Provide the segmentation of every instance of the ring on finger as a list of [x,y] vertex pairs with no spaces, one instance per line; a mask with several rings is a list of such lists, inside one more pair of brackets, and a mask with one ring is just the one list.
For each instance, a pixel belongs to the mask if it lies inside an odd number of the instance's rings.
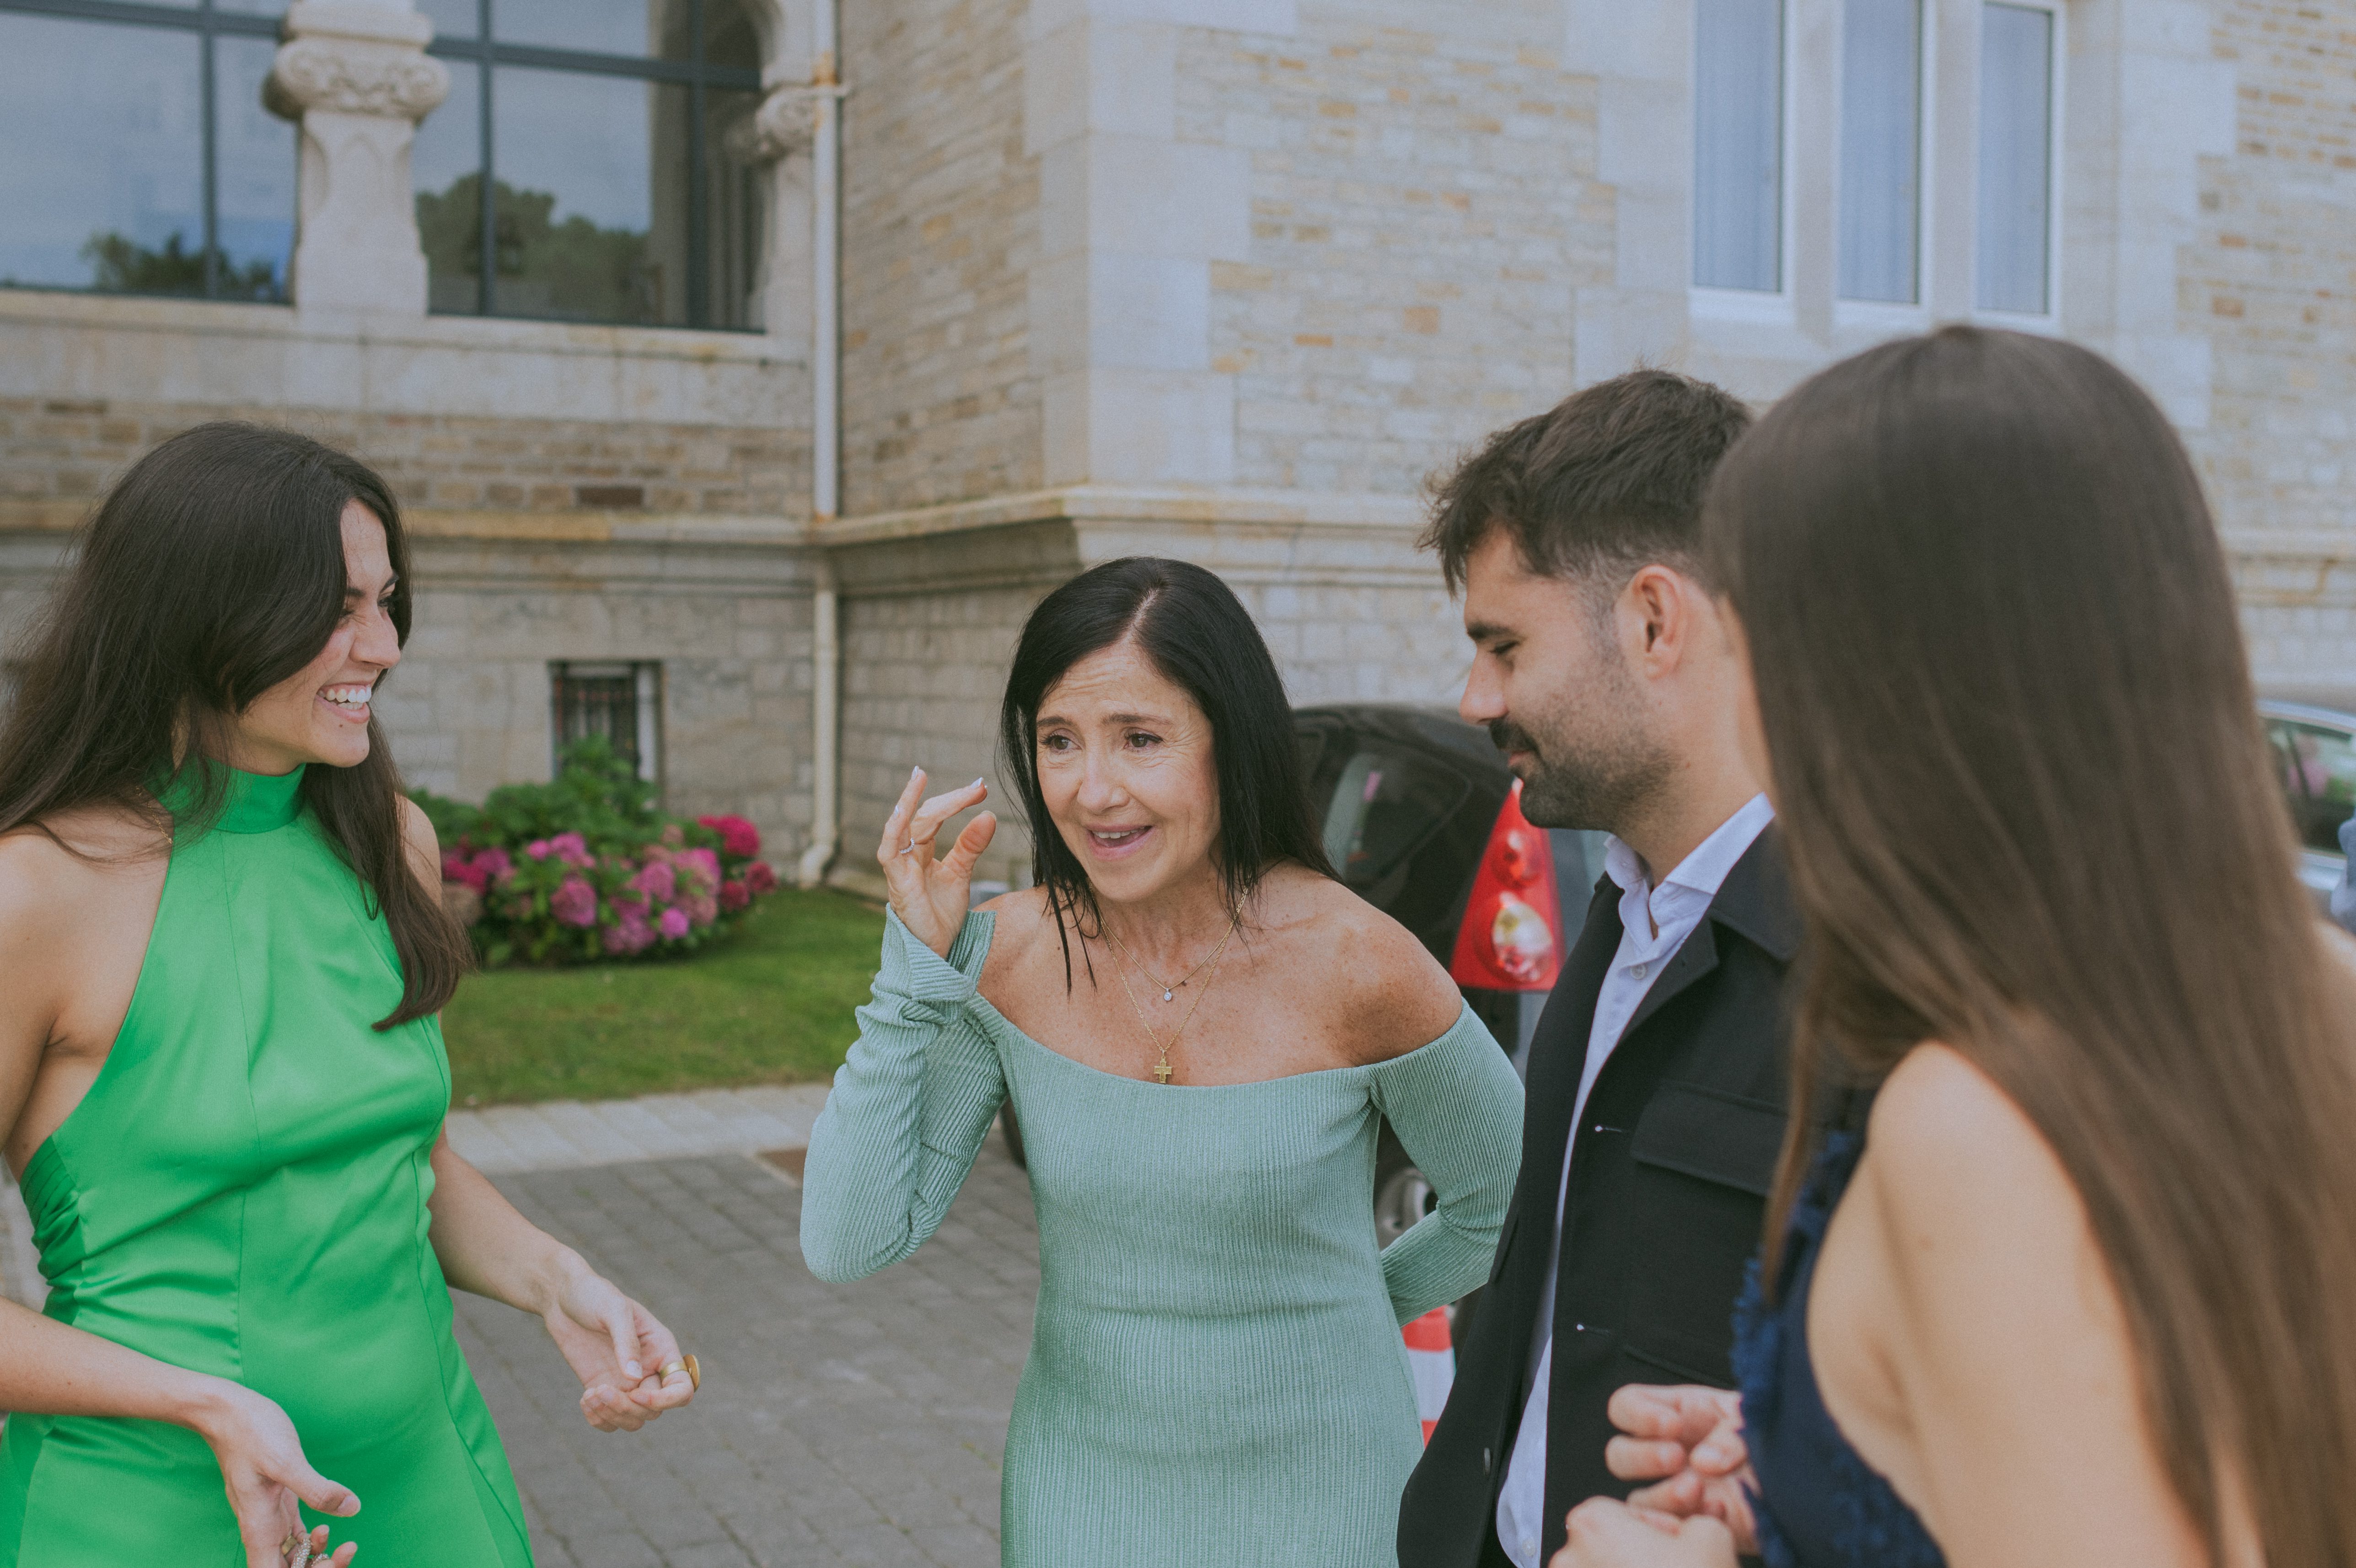
[[900,852],[903,856],[916,853],[916,846],[913,839],[905,845]]

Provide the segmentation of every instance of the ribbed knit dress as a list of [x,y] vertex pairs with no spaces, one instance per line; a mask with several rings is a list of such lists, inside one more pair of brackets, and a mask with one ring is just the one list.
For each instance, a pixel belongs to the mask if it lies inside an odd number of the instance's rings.
[[[1522,1093],[1504,1053],[1468,1008],[1440,1039],[1387,1062],[1223,1086],[1163,1085],[1100,1072],[1030,1040],[977,993],[993,917],[970,915],[945,962],[889,916],[873,1001],[809,1141],[800,1242],[812,1272],[830,1281],[861,1278],[911,1255],[940,1223],[1010,1094],[1021,1117],[1039,1228],[1042,1281],[1033,1341],[1010,1421],[1001,1496],[1001,1561],[1011,1568],[1393,1568],[1398,1499],[1422,1444],[1399,1325],[1477,1286],[1486,1275],[1519,1158]],[[1386,1250],[1377,1248],[1371,1202],[1379,1112],[1439,1193],[1438,1209]]]

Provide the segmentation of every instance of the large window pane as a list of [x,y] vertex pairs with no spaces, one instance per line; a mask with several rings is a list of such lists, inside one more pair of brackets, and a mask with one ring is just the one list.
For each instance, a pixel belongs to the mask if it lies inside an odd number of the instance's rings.
[[481,254],[482,219],[480,180],[482,69],[470,63],[450,60],[450,92],[444,101],[420,124],[412,148],[412,171],[421,241],[428,262],[429,309],[436,313],[476,314],[483,311]]
[[0,158],[0,283],[171,293],[202,293],[204,242],[200,42],[198,34],[0,13],[0,144],[9,155]]
[[664,226],[682,242],[652,244],[658,191],[667,208],[682,202],[687,89],[643,81],[504,68],[497,72],[492,117],[498,245],[493,308],[501,314],[605,321],[683,324],[687,319],[683,221]]
[[1912,304],[1918,298],[1919,188],[1922,0],[1846,0],[1844,18],[1837,289],[1844,299]]
[[498,41],[643,58],[691,59],[688,0],[494,0],[492,33]]
[[276,44],[268,38],[225,37],[215,39],[217,141],[216,240],[221,254],[214,292],[222,298],[284,301],[288,265],[295,236],[296,131],[292,124],[268,112],[262,105],[262,90],[275,57]]
[[1783,0],[1698,0],[1697,6],[1695,232],[1694,283],[1705,286],[1773,292],[1781,288],[1783,76]]
[[416,8],[433,23],[436,38],[472,38],[479,37],[480,0],[418,0]]
[[1977,231],[1977,304],[1981,309],[2042,314],[2049,309],[2053,16],[2043,8],[1989,3],[1983,9]]

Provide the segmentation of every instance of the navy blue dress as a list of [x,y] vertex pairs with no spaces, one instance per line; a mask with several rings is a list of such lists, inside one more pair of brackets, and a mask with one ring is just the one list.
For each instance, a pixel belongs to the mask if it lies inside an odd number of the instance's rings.
[[1861,1136],[1847,1132],[1831,1135],[1792,1211],[1778,1302],[1765,1303],[1756,1260],[1736,1307],[1733,1364],[1740,1382],[1746,1441],[1760,1492],[1752,1499],[1762,1556],[1770,1568],[1944,1568],[1944,1558],[1913,1511],[1847,1442],[1824,1403],[1812,1365],[1805,1325],[1814,1269],[1826,1226],[1864,1149]]

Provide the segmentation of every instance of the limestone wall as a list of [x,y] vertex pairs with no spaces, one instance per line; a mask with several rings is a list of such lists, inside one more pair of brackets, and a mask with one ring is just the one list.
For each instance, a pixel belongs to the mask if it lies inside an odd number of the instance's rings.
[[1304,3],[1290,37],[1187,27],[1177,49],[1178,137],[1245,151],[1249,158],[1249,259],[1212,267],[1210,367],[1234,377],[1237,482],[1331,491],[1413,493],[1430,472],[1496,426],[1553,404],[1572,389],[1572,291],[1601,279],[1610,261],[1612,203],[1595,181],[1596,81],[1566,72],[1559,59],[1560,0],[1435,8],[1406,0]]
[[1023,147],[1022,0],[915,0],[903,4],[843,7],[844,77],[854,88],[844,102],[843,328],[845,406],[843,513],[857,515],[1032,488],[1040,482],[1040,385],[1031,363],[1027,270],[1037,245],[1038,166]]

